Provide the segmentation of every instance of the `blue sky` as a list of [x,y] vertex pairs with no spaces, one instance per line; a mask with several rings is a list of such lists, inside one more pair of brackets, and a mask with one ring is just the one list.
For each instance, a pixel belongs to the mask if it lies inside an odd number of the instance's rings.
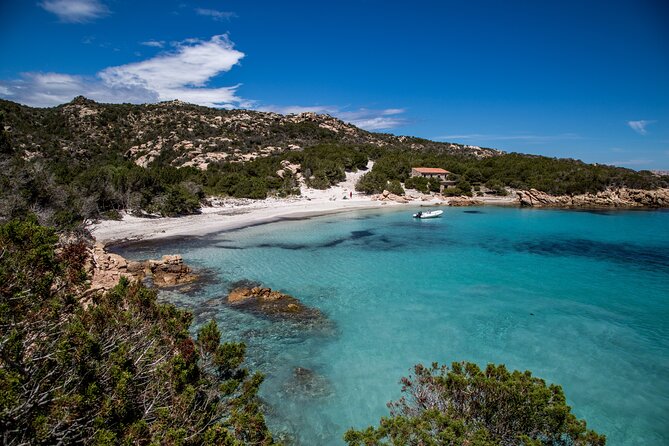
[[28,0],[0,2],[0,97],[35,106],[53,106],[80,94],[105,102],[152,102],[176,98],[206,105],[286,112],[312,111],[328,113],[368,129],[509,150],[626,166],[631,168],[669,169],[669,3],[663,0],[609,1],[395,1],[369,0],[324,2],[237,1]]

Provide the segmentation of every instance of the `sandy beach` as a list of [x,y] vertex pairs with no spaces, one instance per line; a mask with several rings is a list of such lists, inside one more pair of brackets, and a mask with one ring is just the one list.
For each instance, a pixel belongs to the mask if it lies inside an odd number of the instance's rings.
[[[355,192],[354,186],[364,171],[347,174],[347,180],[326,190],[313,189],[302,187],[300,196],[281,198],[269,198],[262,200],[238,199],[212,199],[212,206],[202,208],[200,214],[176,217],[148,218],[135,217],[124,212],[122,220],[104,220],[89,225],[89,229],[98,242],[105,244],[124,241],[145,240],[185,236],[197,236],[259,224],[268,223],[288,218],[301,218],[357,210],[403,206],[407,207],[447,205],[443,197],[437,196],[420,196],[412,194],[415,198],[407,203],[401,203],[386,200],[382,201],[375,200],[370,196]],[[483,199],[486,204],[510,205],[512,201],[511,197]]]

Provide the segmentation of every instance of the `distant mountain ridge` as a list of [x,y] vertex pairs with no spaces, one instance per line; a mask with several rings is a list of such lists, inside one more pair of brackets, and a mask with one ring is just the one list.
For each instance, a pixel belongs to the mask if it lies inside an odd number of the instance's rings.
[[277,113],[246,110],[224,110],[189,104],[178,100],[153,104],[103,104],[80,96],[67,103],[53,108],[35,108],[0,99],[0,112],[4,113],[4,125],[15,149],[23,151],[26,159],[45,156],[54,151],[65,151],[74,156],[90,156],[107,150],[118,153],[144,167],[159,157],[168,157],[170,164],[176,167],[189,166],[205,169],[210,163],[218,161],[241,162],[303,148],[326,142],[357,145],[368,145],[417,151],[429,150],[437,153],[484,158],[503,154],[497,150],[460,144],[437,142],[419,138],[366,131],[327,114],[306,113],[283,115]]

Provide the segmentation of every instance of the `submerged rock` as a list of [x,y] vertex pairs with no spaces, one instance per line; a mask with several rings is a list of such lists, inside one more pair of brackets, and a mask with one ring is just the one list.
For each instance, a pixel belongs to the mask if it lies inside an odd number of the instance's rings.
[[333,393],[331,384],[326,377],[310,369],[302,367],[295,367],[291,377],[283,386],[284,392],[290,395],[308,399],[315,398],[320,398],[328,396]]
[[324,316],[319,310],[305,306],[296,298],[287,294],[264,287],[256,286],[252,287],[238,287],[233,289],[229,294],[226,301],[232,306],[237,308],[266,316],[273,319],[287,319],[304,322],[325,320]]

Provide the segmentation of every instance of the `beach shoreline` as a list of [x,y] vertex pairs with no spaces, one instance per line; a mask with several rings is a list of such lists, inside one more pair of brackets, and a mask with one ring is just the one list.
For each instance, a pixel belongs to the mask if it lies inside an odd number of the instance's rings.
[[[346,173],[346,180],[325,190],[313,189],[301,184],[300,195],[281,198],[271,197],[259,200],[228,198],[210,198],[211,205],[203,207],[199,214],[170,217],[135,217],[124,211],[121,220],[103,220],[89,224],[88,228],[97,241],[105,245],[115,245],[132,242],[204,235],[290,219],[300,219],[360,210],[428,206],[449,206],[449,200],[462,200],[461,196],[448,198],[439,195],[426,195],[416,191],[407,190],[407,195],[397,200],[385,199],[381,196],[371,196],[355,191],[355,186],[361,176],[374,166],[370,161],[367,170]],[[513,196],[506,197],[477,197],[473,199],[486,204],[511,206],[517,204]]]
[[239,200],[231,200],[232,204],[227,204],[203,208],[200,214],[171,217],[146,218],[133,216],[124,212],[121,220],[104,220],[90,224],[88,228],[97,241],[105,245],[115,245],[131,242],[187,237],[195,237],[209,234],[241,229],[246,227],[272,223],[290,219],[302,219],[354,211],[380,209],[391,209],[400,207],[435,206],[444,203],[440,200],[421,201],[404,203],[374,201],[367,197],[355,199],[330,201],[302,199],[274,199],[256,200],[247,204],[238,204]]

